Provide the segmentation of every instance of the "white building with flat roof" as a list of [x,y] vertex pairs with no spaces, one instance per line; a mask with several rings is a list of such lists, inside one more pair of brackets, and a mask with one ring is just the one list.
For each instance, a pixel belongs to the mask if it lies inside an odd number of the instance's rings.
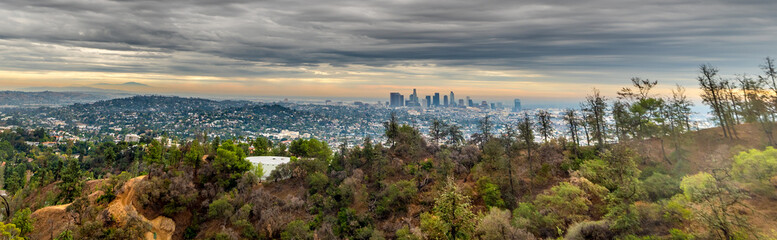
[[290,157],[274,156],[253,156],[245,158],[254,165],[261,164],[264,172],[262,178],[263,180],[267,178],[270,174],[278,165],[290,162]]
[[126,134],[124,140],[126,142],[139,142],[140,140],[140,136],[136,134]]

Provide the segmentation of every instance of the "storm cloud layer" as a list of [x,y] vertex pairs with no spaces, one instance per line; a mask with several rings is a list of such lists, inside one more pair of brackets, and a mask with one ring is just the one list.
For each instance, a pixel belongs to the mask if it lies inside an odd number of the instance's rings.
[[[467,1],[433,1],[411,0],[394,1],[330,0],[313,1],[183,0],[153,1],[61,0],[4,0],[0,5],[0,69],[8,71],[58,71],[154,74],[215,77],[213,81],[232,81],[247,84],[262,84],[273,79],[314,79],[337,84],[419,85],[418,79],[431,81],[420,85],[434,85],[444,80],[464,82],[479,81],[523,81],[557,83],[615,82],[629,73],[653,73],[660,78],[678,78],[693,74],[693,67],[708,62],[737,71],[757,70],[757,64],[762,58],[775,53],[777,38],[777,1],[755,1],[691,0],[669,1],[598,0],[586,1],[511,1],[505,0]],[[162,77],[148,77],[160,82]]]

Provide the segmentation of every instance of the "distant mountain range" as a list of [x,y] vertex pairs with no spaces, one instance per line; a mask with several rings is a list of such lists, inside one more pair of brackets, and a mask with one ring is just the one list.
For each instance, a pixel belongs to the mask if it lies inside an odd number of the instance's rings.
[[14,91],[0,91],[0,107],[29,107],[52,106],[60,106],[78,103],[87,103],[116,98],[118,94],[112,94],[84,91],[63,91],[59,92],[47,91],[30,92]]
[[103,83],[93,84],[96,86],[121,86],[140,87],[150,87],[149,85],[141,83],[135,82],[124,82],[126,83],[117,84],[107,83]]
[[100,83],[89,85],[78,85],[62,87],[32,87],[17,89],[18,91],[31,92],[41,92],[45,91],[60,92],[71,92],[94,93],[124,94],[120,96],[136,95],[134,93],[147,88],[151,88],[152,86],[146,84],[135,82],[126,82],[124,83]]

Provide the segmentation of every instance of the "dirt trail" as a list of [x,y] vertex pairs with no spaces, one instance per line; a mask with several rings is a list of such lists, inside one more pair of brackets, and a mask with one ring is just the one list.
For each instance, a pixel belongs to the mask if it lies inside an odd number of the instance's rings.
[[152,227],[151,231],[145,234],[145,239],[154,240],[170,240],[175,230],[175,224],[172,219],[162,216],[160,216],[152,220],[147,219],[141,214],[137,210],[133,204],[133,200],[136,199],[136,189],[135,185],[139,182],[143,180],[146,176],[141,176],[129,180],[124,184],[122,193],[118,195],[109,205],[107,209],[117,220],[120,223],[124,224],[128,215],[138,216],[142,221],[151,225]]
[[[149,224],[152,228],[150,232],[145,233],[145,239],[150,240],[171,240],[175,229],[175,223],[172,219],[162,216],[150,220],[146,218],[138,212],[133,203],[136,198],[136,184],[143,180],[146,176],[141,176],[129,180],[124,184],[122,193],[117,195],[115,199],[108,204],[107,210],[119,224],[124,224],[129,216],[137,216],[140,220]],[[35,220],[35,231],[30,235],[31,239],[49,240],[56,236],[68,227],[74,225],[74,220],[70,213],[65,210],[71,204],[62,204],[64,205],[50,206],[39,209],[33,213],[31,217]]]

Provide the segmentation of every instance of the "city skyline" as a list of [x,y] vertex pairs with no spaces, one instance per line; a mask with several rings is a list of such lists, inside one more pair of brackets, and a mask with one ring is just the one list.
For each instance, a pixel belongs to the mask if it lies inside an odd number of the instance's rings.
[[[426,95],[424,99],[419,98],[417,89],[413,89],[408,99],[406,101],[402,92],[390,92],[389,95],[388,101],[386,101],[385,106],[395,108],[403,107],[416,108],[465,108],[469,107],[491,109],[505,109],[503,101],[496,100],[484,100],[479,104],[471,100],[470,96],[466,96],[467,102],[465,103],[463,99],[457,99],[460,101],[456,102],[455,93],[451,90],[449,95],[442,95],[442,100],[440,93],[436,92],[431,95]],[[508,108],[513,112],[517,112],[521,110],[521,100],[515,97],[513,107]],[[384,105],[379,100],[378,105]]]

